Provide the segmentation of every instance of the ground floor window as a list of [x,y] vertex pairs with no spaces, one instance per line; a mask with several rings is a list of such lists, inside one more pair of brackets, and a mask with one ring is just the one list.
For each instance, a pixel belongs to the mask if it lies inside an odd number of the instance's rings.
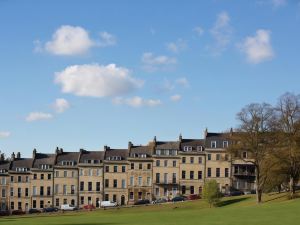
[[75,200],[73,198],[71,201],[71,205],[75,206]]
[[99,205],[99,198],[96,198],[96,206],[98,209]]
[[190,194],[194,194],[194,186],[191,186],[190,189]]
[[56,198],[56,207],[59,207],[59,198]]
[[33,208],[36,208],[36,200],[33,200],[32,205]]
[[141,200],[142,198],[142,192],[138,192],[138,199]]
[[129,196],[130,200],[132,200],[134,199],[134,193],[132,192],[130,192],[130,198]]
[[165,186],[164,191],[164,196],[167,196],[168,194],[168,190]]
[[14,202],[11,202],[11,205],[10,207],[13,211],[14,209]]
[[105,194],[105,201],[109,201],[109,194]]
[[84,203],[84,196],[81,196],[81,197],[80,201],[83,206]]
[[182,186],[182,194],[186,194],[186,186]]
[[44,207],[44,201],[42,199],[40,202],[40,208],[43,209]]
[[117,195],[113,195],[113,202],[117,202]]
[[202,187],[200,185],[199,190],[199,194],[202,194]]
[[88,204],[92,204],[92,200],[91,197],[88,197]]
[[20,202],[18,202],[18,209],[21,210],[22,208],[22,203]]
[[156,196],[159,196],[160,195],[159,190],[159,188],[155,188],[155,192]]
[[67,199],[63,199],[63,204],[67,204]]

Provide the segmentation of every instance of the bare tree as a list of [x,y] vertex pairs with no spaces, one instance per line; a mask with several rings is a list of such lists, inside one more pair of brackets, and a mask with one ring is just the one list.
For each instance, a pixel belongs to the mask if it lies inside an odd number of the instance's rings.
[[[228,148],[233,158],[240,159],[248,163],[253,164],[255,168],[256,182],[256,189],[257,201],[258,203],[262,202],[262,195],[265,184],[269,175],[267,167],[270,167],[269,154],[272,144],[270,136],[272,129],[274,117],[274,111],[272,106],[268,104],[264,103],[260,104],[256,103],[251,104],[246,106],[237,114],[237,118],[240,124],[237,130],[231,135],[232,143],[231,147]],[[247,153],[247,157],[244,157],[242,153],[246,151]]]
[[279,98],[276,108],[275,106],[277,119],[276,122],[277,131],[276,134],[278,145],[278,153],[276,154],[280,159],[285,170],[288,174],[289,178],[289,182],[290,198],[294,198],[295,192],[295,187],[299,180],[300,174],[300,148],[299,144],[300,136],[300,96],[290,93],[286,93]]

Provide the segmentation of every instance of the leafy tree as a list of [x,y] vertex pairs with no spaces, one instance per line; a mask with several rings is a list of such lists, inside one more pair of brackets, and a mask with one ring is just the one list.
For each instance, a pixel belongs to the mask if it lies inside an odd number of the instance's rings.
[[211,208],[212,205],[216,205],[220,200],[221,196],[219,189],[218,184],[215,180],[208,180],[204,185],[203,192],[202,191],[202,196],[209,204]]

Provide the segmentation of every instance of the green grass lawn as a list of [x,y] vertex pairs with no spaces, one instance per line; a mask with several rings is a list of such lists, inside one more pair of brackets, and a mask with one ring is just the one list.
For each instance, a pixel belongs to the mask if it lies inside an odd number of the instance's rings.
[[260,205],[256,205],[254,196],[245,196],[230,198],[224,198],[222,201],[222,206],[215,208],[209,208],[207,204],[202,200],[187,202],[172,204],[157,205],[129,208],[104,210],[100,210],[89,212],[75,212],[55,214],[50,215],[46,214],[19,217],[15,216],[0,218],[0,225],[48,225],[52,224],[63,225],[119,225],[123,224],[134,225],[188,225],[186,224],[220,225],[292,225],[300,223],[300,199],[291,200],[287,200],[284,193],[279,195],[265,196],[265,203]]

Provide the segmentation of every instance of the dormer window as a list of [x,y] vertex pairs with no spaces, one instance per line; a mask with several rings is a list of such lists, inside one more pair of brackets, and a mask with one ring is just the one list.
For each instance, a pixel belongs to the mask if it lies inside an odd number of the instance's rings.
[[227,148],[228,146],[228,141],[223,141],[223,148]]
[[42,164],[38,167],[43,170],[51,169],[52,167],[52,165],[46,164]]
[[159,150],[156,150],[156,155],[161,155],[161,150],[157,149]]
[[192,146],[184,146],[184,151],[187,152],[192,151]]
[[122,158],[119,156],[110,156],[112,157],[108,157],[108,160],[116,161],[120,161]]
[[211,148],[217,148],[217,142],[215,141],[211,141]]
[[0,169],[0,173],[6,173],[6,170],[4,169]]
[[243,152],[242,153],[242,158],[245,159],[247,158],[247,152],[245,151]]
[[30,170],[28,168],[18,167],[16,169],[17,172],[26,172]]
[[197,151],[202,151],[200,152],[204,151],[204,150],[203,146],[197,146]]
[[65,166],[74,166],[75,164],[75,162],[73,161],[62,161],[62,165]]

